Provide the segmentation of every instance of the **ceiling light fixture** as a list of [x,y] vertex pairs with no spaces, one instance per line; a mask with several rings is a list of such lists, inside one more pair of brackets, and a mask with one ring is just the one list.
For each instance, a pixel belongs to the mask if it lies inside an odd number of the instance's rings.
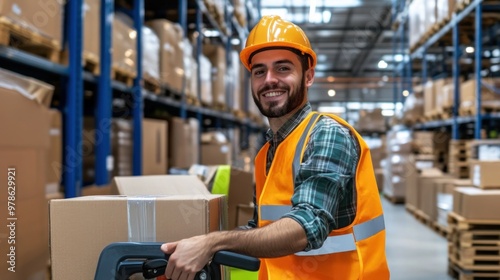
[[311,22],[312,23],[318,21],[314,19],[318,17],[316,17],[316,0],[310,0],[310,5],[309,18],[309,22]]
[[385,69],[389,66],[388,65],[384,60],[380,60],[378,63],[378,68],[381,69]]
[[409,91],[407,90],[403,90],[402,95],[405,97],[409,96]]
[[474,53],[474,48],[470,46],[468,47],[466,47],[465,51],[468,53]]
[[328,94],[330,97],[334,97],[336,93],[335,90],[331,89],[329,91],[328,89]]

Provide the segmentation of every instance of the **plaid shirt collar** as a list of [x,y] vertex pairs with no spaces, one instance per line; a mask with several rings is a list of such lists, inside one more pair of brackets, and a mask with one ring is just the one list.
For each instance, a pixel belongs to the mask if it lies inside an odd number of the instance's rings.
[[[311,106],[308,101],[304,106],[293,115],[290,119],[286,121],[284,125],[274,134],[272,130],[268,129],[266,133],[266,142],[272,141],[275,143],[279,143],[283,141],[301,122],[312,110]],[[276,138],[274,138],[275,136],[276,134]]]

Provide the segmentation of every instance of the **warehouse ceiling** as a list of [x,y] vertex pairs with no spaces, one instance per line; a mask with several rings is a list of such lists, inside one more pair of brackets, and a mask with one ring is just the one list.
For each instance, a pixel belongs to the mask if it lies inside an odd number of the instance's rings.
[[310,89],[310,99],[312,103],[347,101],[380,102],[394,102],[393,74],[394,60],[400,61],[405,57],[402,53],[394,52],[393,47],[401,51],[401,38],[391,28],[392,23],[391,12],[392,5],[391,0],[345,0],[341,1],[321,0],[275,0],[271,1],[261,1],[261,14],[278,14],[300,26],[306,33],[309,38],[318,58],[315,83]]

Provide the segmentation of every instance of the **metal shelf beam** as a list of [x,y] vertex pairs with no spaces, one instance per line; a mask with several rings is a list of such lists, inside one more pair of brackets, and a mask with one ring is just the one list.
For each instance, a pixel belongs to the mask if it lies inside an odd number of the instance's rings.
[[136,41],[137,39],[136,56],[137,74],[133,84],[133,110],[132,108],[133,116],[133,166],[132,171],[134,176],[142,175],[142,131],[143,109],[143,91],[142,87],[143,51],[143,38],[142,31],[144,19],[144,0],[134,0],[133,13],[133,17],[134,27],[137,34]]

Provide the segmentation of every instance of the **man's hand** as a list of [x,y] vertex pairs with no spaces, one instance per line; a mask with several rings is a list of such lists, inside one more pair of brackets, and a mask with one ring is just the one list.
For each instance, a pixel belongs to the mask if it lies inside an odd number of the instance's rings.
[[214,254],[212,251],[212,246],[207,237],[203,235],[171,243],[166,243],[161,246],[161,250],[166,254],[170,255],[167,267],[164,275],[169,279],[176,280],[192,280],[199,271],[207,264]]

